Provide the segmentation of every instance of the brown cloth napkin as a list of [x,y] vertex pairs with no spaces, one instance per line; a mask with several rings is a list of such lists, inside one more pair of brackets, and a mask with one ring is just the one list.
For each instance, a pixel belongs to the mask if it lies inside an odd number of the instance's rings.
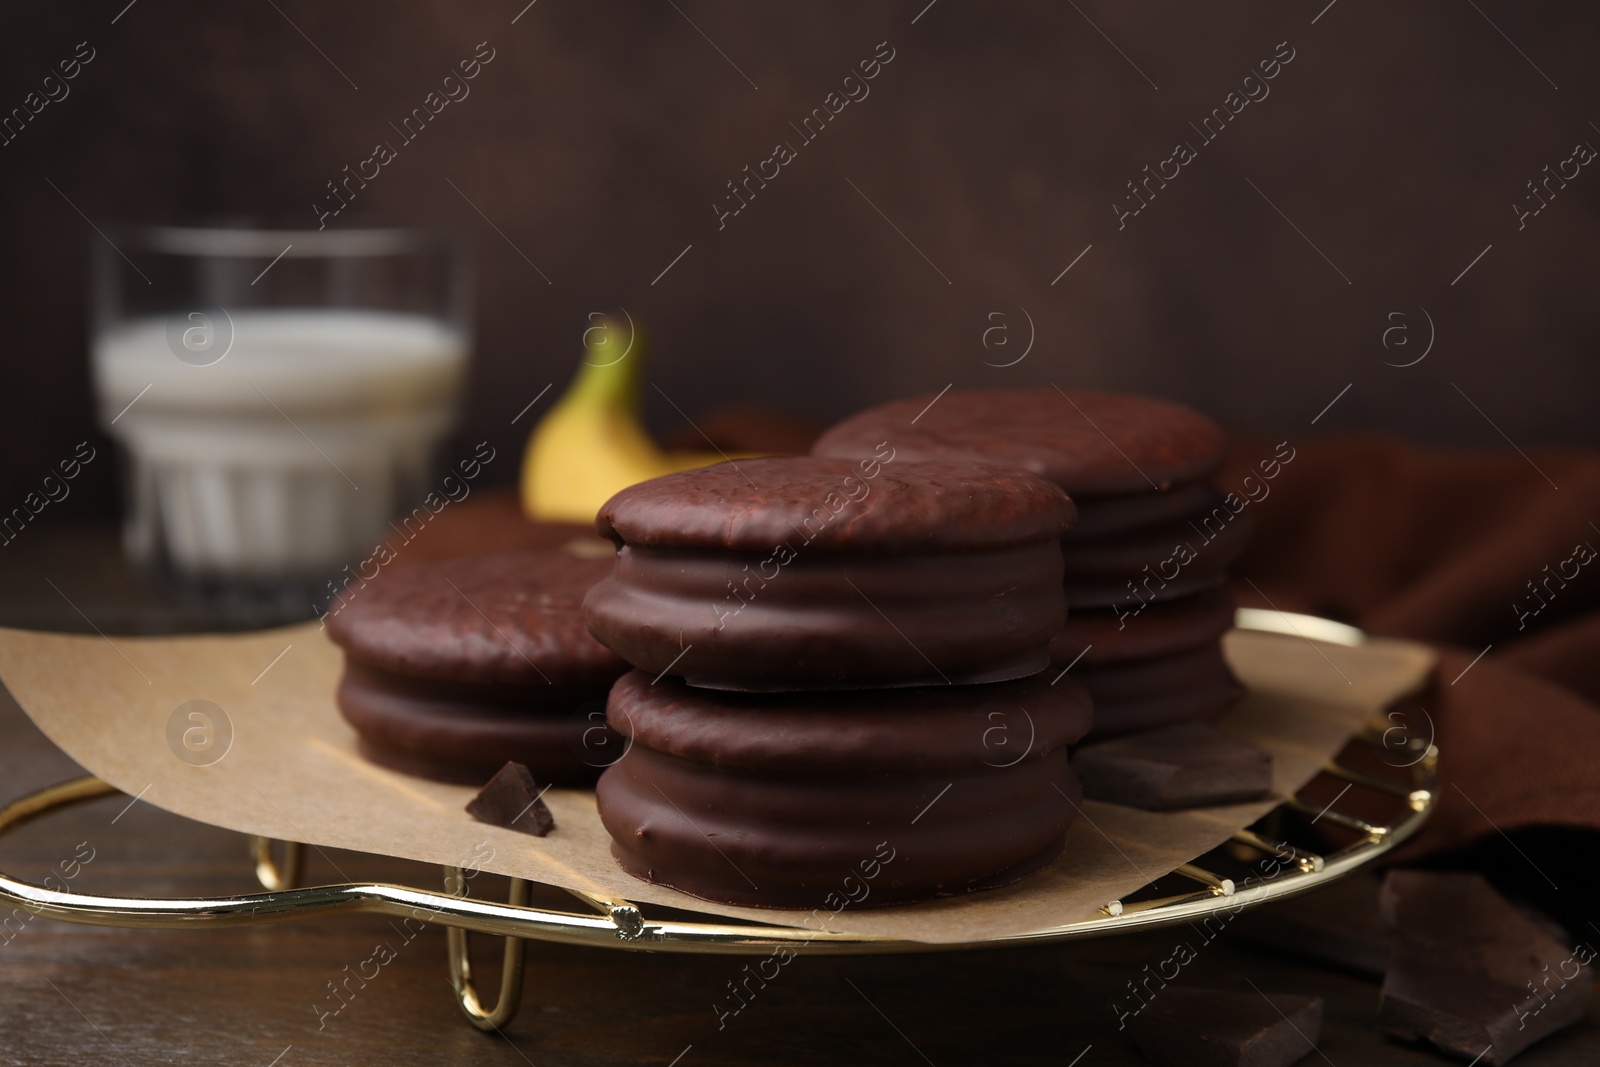
[[1408,860],[1435,857],[1484,841],[1498,862],[1526,868],[1509,876],[1547,890],[1568,889],[1572,839],[1546,828],[1600,829],[1600,555],[1600,455],[1575,451],[1494,452],[1432,451],[1375,436],[1325,439],[1302,445],[1269,482],[1260,467],[1278,444],[1262,438],[1237,437],[1217,482],[1222,489],[1255,494],[1256,541],[1232,571],[1241,604],[1326,615],[1379,634],[1423,640],[1440,648],[1441,658],[1431,690],[1417,699],[1436,729],[1442,792],[1434,818],[1402,856]]

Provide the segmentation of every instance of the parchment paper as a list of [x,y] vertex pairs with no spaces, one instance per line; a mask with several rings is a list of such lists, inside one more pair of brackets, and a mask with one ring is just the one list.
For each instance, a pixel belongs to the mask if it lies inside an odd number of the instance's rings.
[[[56,635],[0,629],[0,674],[13,696],[46,735],[81,765],[125,793],[179,815],[240,832],[483,870],[611,897],[778,924],[799,925],[809,913],[721,906],[635,879],[615,865],[590,792],[551,789],[545,797],[558,828],[542,840],[477,823],[463,809],[475,790],[409,778],[371,765],[356,753],[353,734],[332,702],[342,656],[315,624],[243,635],[149,638]],[[1269,800],[1161,815],[1089,801],[1054,866],[1011,887],[922,904],[845,910],[833,917],[828,928],[935,943],[970,942],[1078,921],[1226,840],[1279,802]],[[1379,709],[1425,682],[1433,655],[1420,645],[1379,639],[1353,649],[1294,637],[1235,631],[1225,639],[1228,659],[1251,692],[1223,723],[1225,728],[1274,752],[1276,794],[1298,790]],[[234,736],[225,756],[207,767],[187,764],[168,745],[169,722],[180,704],[208,700],[224,710]]]

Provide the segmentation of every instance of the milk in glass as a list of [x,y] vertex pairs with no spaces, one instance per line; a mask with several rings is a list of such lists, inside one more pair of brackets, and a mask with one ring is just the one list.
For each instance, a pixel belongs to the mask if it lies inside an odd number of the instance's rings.
[[212,362],[178,354],[171,317],[132,318],[109,326],[94,339],[93,356],[102,424],[124,447],[131,469],[126,545],[132,557],[194,576],[245,580],[329,574],[385,537],[390,517],[411,507],[425,492],[430,454],[450,426],[464,371],[466,347],[460,332],[436,318],[388,311],[288,309],[226,311],[214,322],[197,321],[186,329],[213,331],[221,356]]

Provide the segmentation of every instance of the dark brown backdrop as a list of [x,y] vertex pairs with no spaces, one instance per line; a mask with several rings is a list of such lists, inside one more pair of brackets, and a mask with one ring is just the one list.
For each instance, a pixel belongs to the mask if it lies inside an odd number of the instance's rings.
[[[0,109],[16,107],[84,40],[96,58],[1,151],[0,509],[8,509],[91,429],[84,337],[84,265],[94,223],[235,218],[314,226],[313,201],[483,41],[495,52],[463,101],[449,105],[331,225],[445,220],[472,232],[479,250],[478,354],[461,438],[514,446],[528,425],[508,422],[547,383],[565,381],[588,311],[622,304],[653,333],[656,383],[690,416],[742,401],[821,421],[890,395],[960,384],[1059,382],[1137,388],[1193,401],[1231,424],[1300,435],[1368,427],[1447,444],[1598,443],[1592,300],[1600,177],[1584,167],[1520,233],[1512,202],[1581,140],[1600,144],[1594,54],[1600,10],[1504,3],[1333,3],[979,5],[959,0],[881,4],[588,3],[526,0],[341,3],[110,1],[8,8],[0,18]],[[1283,41],[1295,56],[1212,144],[1190,130]],[[895,57],[810,145],[790,129],[886,40]],[[1110,205],[1185,138],[1199,155],[1121,231]],[[712,205],[782,139],[800,154],[722,231]],[[110,511],[110,464],[94,464],[63,511]],[[682,420],[653,388],[649,413],[661,430]],[[1427,359],[1404,370],[1428,340],[1424,309],[1438,335]],[[1314,427],[1310,422],[1347,384],[1352,387]]]

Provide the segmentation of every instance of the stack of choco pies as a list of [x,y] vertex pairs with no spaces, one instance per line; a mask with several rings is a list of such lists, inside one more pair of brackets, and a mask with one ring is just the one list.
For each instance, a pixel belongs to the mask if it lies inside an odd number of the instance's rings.
[[883,434],[850,455],[743,460],[658,478],[621,491],[600,510],[596,527],[618,546],[613,571],[584,598],[584,620],[597,638],[635,667],[611,688],[606,719],[630,745],[596,785],[597,807],[622,867],[642,878],[713,901],[766,907],[875,906],[957,894],[1013,882],[1050,864],[1062,850],[1082,794],[1067,752],[1090,728],[1090,699],[1070,678],[1052,686],[1047,668],[1066,613],[1060,543],[1076,511],[1060,487],[1027,471],[970,462],[907,462]]
[[[916,397],[871,408],[833,426],[814,445],[815,456],[846,456],[890,434],[903,461],[988,462],[1032,471],[1066,491],[1078,507],[1077,523],[1063,539],[1064,587],[1072,613],[1051,646],[1053,672],[1067,672],[1086,688],[1094,700],[1094,728],[1088,740],[1161,737],[1140,753],[1171,767],[1173,758],[1208,764],[1209,784],[1189,802],[1241,799],[1270,787],[1270,756],[1203,726],[1230,708],[1243,692],[1222,656],[1221,637],[1231,626],[1235,607],[1226,585],[1227,567],[1248,546],[1252,517],[1206,482],[1224,459],[1224,435],[1211,419],[1185,406],[1145,396],[1050,388],[973,391]],[[1078,761],[1090,796],[1154,807],[1173,806],[1173,795],[1142,798],[1115,774],[1089,774]],[[1134,750],[1130,739],[1103,751]]]

